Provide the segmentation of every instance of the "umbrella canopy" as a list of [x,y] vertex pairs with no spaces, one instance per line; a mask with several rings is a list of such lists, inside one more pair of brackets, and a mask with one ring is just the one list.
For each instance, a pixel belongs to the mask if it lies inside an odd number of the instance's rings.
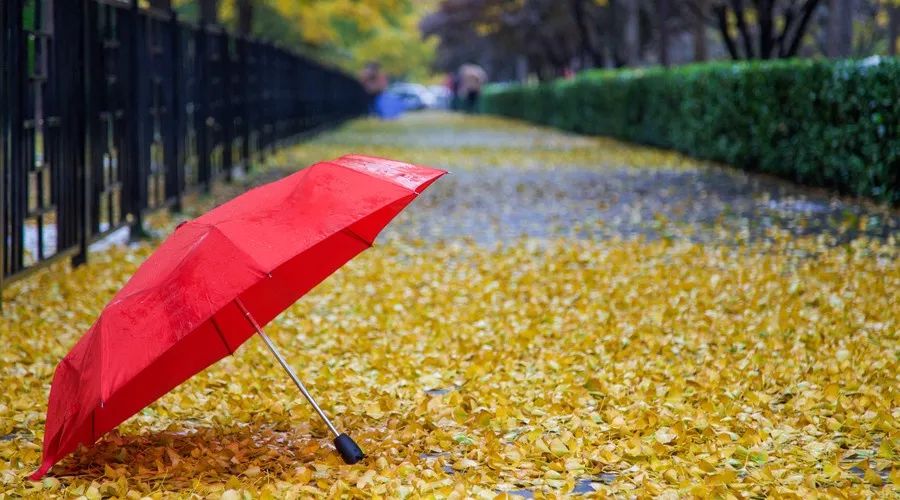
[[43,445],[42,465],[30,478],[39,480],[50,467],[81,444],[88,445],[184,381],[234,351],[255,332],[354,256],[371,246],[379,231],[444,171],[365,156],[345,156],[334,161],[319,163],[275,182],[256,188],[177,228],[105,307],[96,322],[57,366],[52,382]]

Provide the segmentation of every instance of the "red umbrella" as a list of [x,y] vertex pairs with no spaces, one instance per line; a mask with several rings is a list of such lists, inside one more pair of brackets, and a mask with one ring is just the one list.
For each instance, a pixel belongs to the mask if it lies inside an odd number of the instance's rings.
[[39,480],[49,468],[81,444],[92,445],[98,438],[187,379],[235,350],[257,332],[335,435],[335,444],[345,461],[353,464],[364,456],[350,437],[337,431],[260,328],[353,257],[370,246],[383,227],[429,185],[447,172],[393,161],[361,156],[346,156],[331,162],[322,162],[280,180],[252,190],[177,228],[105,307],[96,322],[57,366],[51,387],[40,468],[30,478]]

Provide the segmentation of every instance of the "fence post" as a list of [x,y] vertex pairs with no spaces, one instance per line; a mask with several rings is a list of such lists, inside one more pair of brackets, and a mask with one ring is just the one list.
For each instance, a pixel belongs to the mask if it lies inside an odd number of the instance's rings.
[[[6,209],[5,195],[6,189],[5,176],[6,172],[9,134],[10,130],[9,118],[10,113],[6,112],[0,115],[0,291],[2,291],[4,278],[6,271]],[[9,63],[10,57],[9,22],[12,17],[10,14],[14,9],[16,2],[8,0],[0,5],[0,107],[5,110],[9,110],[10,99],[8,90],[12,71]],[[0,295],[0,311],[2,311],[2,295]]]
[[240,74],[241,104],[241,112],[242,116],[240,133],[242,137],[242,163],[246,172],[251,171],[251,113],[249,79],[249,73],[248,50],[247,51],[248,39],[246,36],[241,36],[238,40],[238,55],[240,63],[238,70]]
[[222,30],[220,43],[222,47],[221,56],[221,63],[222,108],[221,112],[223,124],[221,124],[223,133],[222,144],[222,167],[225,173],[226,182],[231,182],[233,174],[233,146],[235,113],[233,103],[231,98],[233,89],[231,39],[227,31]]
[[[0,0],[0,289],[34,269],[57,259],[28,258],[24,235],[28,210],[30,151],[36,141],[26,129],[33,58],[27,36],[44,36],[40,26],[31,26],[30,16],[54,15],[52,50],[49,102],[59,120],[50,151],[52,165],[62,171],[53,175],[53,205],[57,206],[59,259],[70,256],[73,266],[87,262],[90,243],[96,235],[122,226],[127,217],[131,239],[144,237],[143,214],[150,207],[148,177],[158,157],[151,157],[154,125],[166,125],[165,152],[166,184],[166,197],[178,211],[188,182],[185,160],[194,158],[193,144],[187,133],[196,133],[197,180],[209,191],[214,180],[212,151],[222,139],[222,162],[228,176],[240,158],[248,170],[257,155],[262,159],[306,127],[306,120],[316,124],[357,111],[360,90],[353,79],[313,64],[289,50],[245,36],[232,36],[202,25],[196,28],[181,25],[173,11],[169,18],[149,19],[136,0]],[[146,36],[158,25],[163,32],[165,54],[151,53]],[[159,114],[150,113],[151,99],[157,95],[171,107],[164,124]],[[210,58],[216,43],[223,43],[221,68]],[[197,60],[187,62],[192,36]],[[150,58],[159,66],[160,73],[148,73]],[[172,80],[151,87],[151,76]],[[192,123],[188,123],[189,99],[195,102]],[[221,88],[213,88],[212,76],[221,76]],[[155,111],[160,114],[159,103],[154,98]],[[182,80],[197,73],[189,84]],[[213,132],[214,124],[224,128]]]
[[167,158],[172,158],[176,180],[174,184],[176,188],[175,200],[172,209],[175,213],[180,213],[183,209],[182,205],[185,186],[185,171],[184,162],[180,160],[187,157],[182,155],[183,143],[183,138],[181,134],[184,108],[183,102],[181,78],[182,52],[181,32],[176,11],[170,9],[170,21],[169,25],[172,51],[170,56],[171,72],[171,128],[173,136],[171,143],[172,147],[171,156],[167,150]]
[[140,17],[139,0],[132,0],[128,10],[129,26],[128,37],[129,53],[131,61],[129,69],[130,95],[128,110],[128,144],[129,153],[126,159],[126,166],[128,173],[127,191],[130,199],[129,210],[131,217],[129,240],[134,241],[146,238],[147,234],[143,226],[143,211],[145,204],[146,179],[144,175],[144,142],[144,73],[146,62],[144,58],[146,51],[140,49],[144,33]]
[[261,74],[257,78],[258,101],[257,116],[259,118],[257,123],[258,129],[258,154],[260,163],[265,163],[269,137],[267,132],[269,121],[269,97],[270,87],[259,83],[267,81],[270,85],[274,81],[271,77],[273,72],[269,55],[269,45],[264,43],[257,43],[256,49],[261,61],[257,66]]
[[23,35],[23,0],[7,0],[3,2],[4,16],[2,55],[6,67],[1,76],[4,80],[3,91],[5,95],[3,121],[5,130],[2,165],[2,177],[0,177],[0,205],[2,205],[2,262],[0,262],[0,275],[5,277],[17,272],[21,264],[21,230],[16,228],[19,213],[16,194],[10,184],[16,184],[17,171],[22,165],[22,105],[28,70]]
[[206,24],[201,24],[196,30],[195,55],[196,70],[195,83],[196,91],[195,130],[197,146],[198,181],[203,185],[206,193],[210,192],[212,183],[210,151],[208,144],[208,126],[209,92],[207,36]]
[[76,173],[75,205],[78,209],[78,227],[76,232],[78,243],[78,252],[72,257],[71,262],[74,267],[86,263],[88,259],[88,250],[91,238],[91,192],[92,146],[91,121],[93,117],[91,79],[91,35],[93,27],[92,18],[91,0],[80,0],[81,9],[79,19],[74,22],[79,22],[81,65],[81,102],[79,108],[79,115],[76,119],[81,143],[79,147],[74,148],[78,151],[80,165]]

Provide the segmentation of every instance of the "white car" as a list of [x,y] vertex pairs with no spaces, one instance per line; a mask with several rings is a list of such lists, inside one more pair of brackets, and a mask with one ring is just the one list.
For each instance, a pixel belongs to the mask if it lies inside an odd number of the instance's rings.
[[449,109],[452,102],[452,92],[445,85],[432,85],[427,88],[435,98],[436,103],[435,107],[439,109]]
[[386,91],[399,97],[407,110],[418,110],[434,108],[437,103],[435,96],[423,85],[412,83],[398,83],[390,86]]

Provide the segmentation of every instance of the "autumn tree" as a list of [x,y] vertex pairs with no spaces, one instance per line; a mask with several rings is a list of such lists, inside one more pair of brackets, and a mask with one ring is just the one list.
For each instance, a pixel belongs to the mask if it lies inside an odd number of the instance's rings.
[[500,0],[443,0],[435,12],[424,19],[421,25],[424,35],[438,37],[437,61],[441,69],[447,70],[474,52],[477,60],[493,65],[493,74],[511,74],[517,61],[525,60],[532,73],[542,78],[553,78],[568,70],[594,67],[636,65],[642,62],[643,49],[655,31],[652,27],[653,0],[643,2],[630,0],[523,0],[519,2]]
[[[451,72],[464,62],[478,62],[489,67],[491,74],[511,73],[517,59],[521,57],[526,59],[530,68],[542,78],[554,78],[578,61],[594,63],[604,56],[595,48],[598,41],[592,38],[593,23],[589,12],[590,2],[560,2],[553,0],[525,0],[519,4],[498,0],[444,0],[436,12],[423,19],[421,25],[424,36],[438,38],[438,69]],[[488,50],[473,54],[470,47],[481,47]],[[576,19],[578,13],[584,17]]]
[[726,50],[733,59],[766,59],[794,57],[798,54],[815,12],[822,0],[708,0],[685,0],[686,6],[699,21],[705,21],[714,24],[719,32]]
[[237,32],[280,43],[311,57],[355,72],[369,60],[378,60],[390,74],[403,77],[423,77],[428,74],[435,43],[421,41],[418,23],[424,13],[435,8],[436,0],[274,0],[174,0],[176,8],[183,19],[199,22],[213,20]]
[[359,69],[369,61],[379,61],[386,72],[395,76],[423,76],[428,69],[433,52],[433,43],[423,43],[417,28],[419,19],[428,11],[436,7],[436,0],[309,0],[302,2],[294,0],[270,0],[279,13],[296,25],[306,51],[355,71]]

